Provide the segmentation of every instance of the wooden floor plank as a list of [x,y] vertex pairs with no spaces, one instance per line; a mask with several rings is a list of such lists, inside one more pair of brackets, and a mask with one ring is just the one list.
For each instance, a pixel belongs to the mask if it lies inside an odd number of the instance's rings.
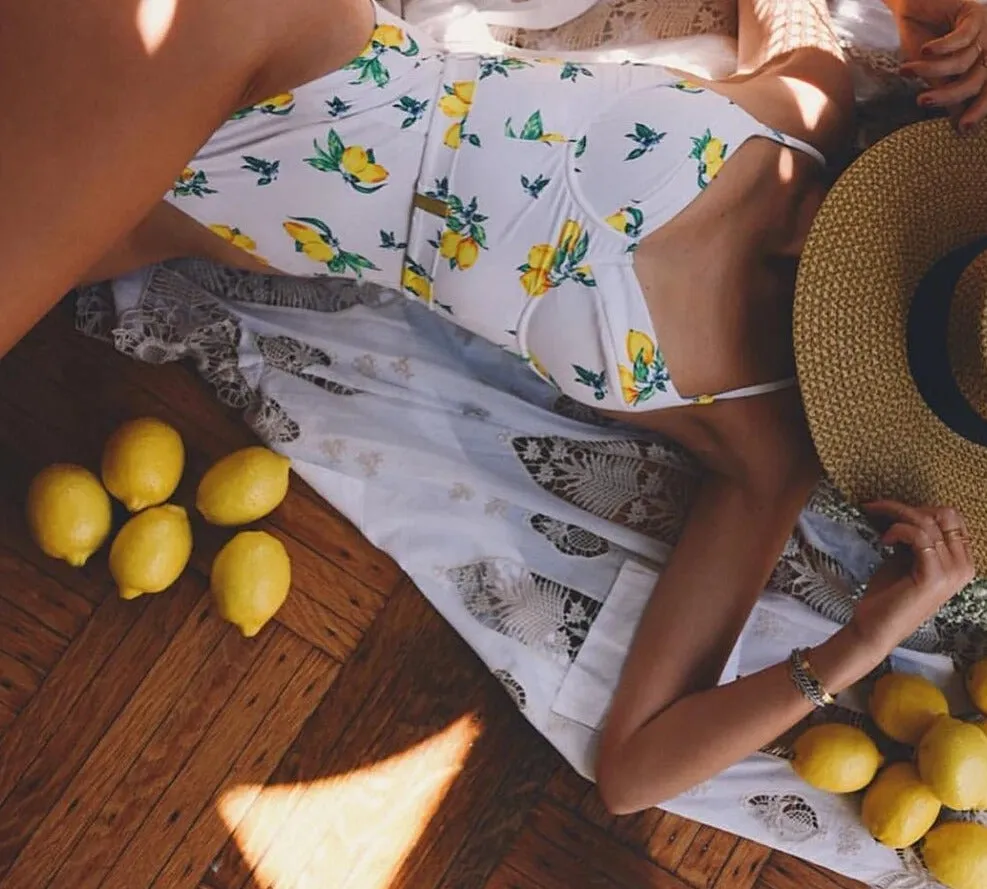
[[[386,605],[361,643],[343,666],[337,679],[271,777],[271,782],[295,788],[278,813],[269,813],[264,824],[246,817],[215,860],[212,868],[202,878],[215,889],[245,889],[249,883],[254,862],[262,860],[274,837],[281,831],[304,794],[304,785],[327,777],[330,759],[348,733],[361,737],[362,728],[353,728],[363,707],[376,712],[393,676],[405,668],[406,659],[426,626],[430,609],[419,592],[406,580],[397,584]],[[250,848],[252,859],[249,864],[241,853],[241,848]]]
[[[133,626],[89,684],[83,687],[68,688],[72,677],[68,676],[58,693],[74,699],[74,705],[57,733],[26,761],[30,763],[0,808],[0,863],[12,863],[46,815],[61,797],[73,777],[105,734],[111,730],[115,720],[175,633],[202,598],[201,585],[187,582],[178,584],[172,592],[146,602],[120,603],[143,609]],[[48,697],[50,680],[31,701],[38,704],[35,713],[46,708],[53,699]],[[16,741],[18,748],[30,755],[30,738],[23,735]],[[100,610],[91,621],[90,626],[104,614],[112,618],[115,610]],[[11,731],[18,729],[31,707],[14,724]],[[3,882],[5,889],[22,889],[13,882]],[[12,773],[24,767],[18,762],[11,769]],[[35,884],[22,888],[37,889]]]
[[0,576],[3,580],[0,590],[0,597],[31,615],[48,629],[67,640],[74,638],[91,616],[93,605],[87,599],[69,590],[6,547],[0,545]]
[[0,596],[0,649],[35,672],[41,677],[45,676],[58,661],[68,644],[67,640],[50,629],[34,617]]
[[562,763],[555,772],[546,786],[545,793],[560,804],[573,810],[577,810],[585,797],[593,788],[593,784],[581,776],[567,763]]
[[141,615],[148,600],[126,603],[114,597],[107,600],[95,613],[92,619],[70,645],[65,654],[46,679],[42,692],[31,699],[24,711],[5,735],[3,741],[4,756],[0,757],[0,804],[1,806],[27,769],[73,712],[76,702],[89,686]]
[[[171,674],[170,685],[181,688],[167,713],[54,877],[55,884],[80,889],[96,889],[137,831],[144,819],[189,757],[261,649],[255,641],[246,641],[233,627],[221,623],[218,618],[208,615],[200,626],[212,625],[202,631],[201,659],[196,657],[196,645],[177,634],[172,645],[182,645],[187,656]],[[161,693],[145,684],[131,702],[135,706],[140,695]],[[205,650],[214,637],[219,639],[210,650]],[[123,770],[126,757],[120,757],[119,771]],[[89,795],[89,808],[96,808],[96,802]]]
[[37,672],[0,649],[0,700],[9,710],[12,716],[16,715],[28,702],[41,685],[42,678]]
[[[316,885],[375,887],[386,876],[382,889],[390,885],[392,876],[377,873],[395,854],[392,844],[400,846],[406,830],[449,776],[443,772],[434,776],[431,768],[458,768],[462,765],[441,766],[447,753],[443,735],[463,717],[475,722],[477,701],[473,695],[453,693],[470,686],[470,661],[463,662],[462,642],[428,605],[416,623],[417,637],[405,656],[414,669],[396,669],[386,651],[377,668],[386,681],[373,698],[366,701],[332,747],[324,755],[317,780],[293,787],[292,809],[283,823],[265,817],[262,843],[241,842],[241,849],[249,849],[256,870],[266,875],[276,874],[279,888],[294,889]],[[339,806],[351,810],[342,823],[331,816]],[[394,628],[406,634],[411,626]],[[284,811],[280,799],[275,815]]]
[[585,887],[619,887],[626,889],[686,889],[687,885],[677,877],[636,854],[604,831],[546,798],[533,812],[504,862],[546,889],[564,886],[574,889]]
[[695,889],[710,889],[717,881],[727,861],[737,845],[738,838],[703,824],[698,831],[675,872],[678,876]]
[[[484,889],[542,889],[523,875],[519,873],[507,864],[501,864],[490,876],[486,883],[482,884]],[[462,884],[465,886],[473,884]]]
[[[414,889],[421,885],[433,885],[438,889],[458,889],[462,887],[483,885],[513,844],[531,810],[541,799],[548,775],[558,767],[559,755],[540,737],[521,754],[514,740],[496,750],[491,749],[491,758],[497,757],[507,766],[505,778],[498,787],[491,787],[485,798],[479,795],[483,789],[481,784],[490,771],[478,771],[476,809],[461,815],[466,824],[465,836],[440,881],[415,883],[403,875],[395,883],[395,889],[401,886]],[[451,820],[451,813],[445,812],[446,819]],[[505,750],[511,750],[511,756],[505,756]]]
[[700,824],[665,811],[660,819],[649,844],[649,857],[658,865],[671,872],[675,872],[681,863],[700,828]]
[[733,849],[714,885],[715,889],[751,889],[755,884],[771,853],[771,849],[751,840],[741,839]]
[[230,770],[311,650],[309,644],[272,622],[256,640],[263,646],[247,673],[218,716],[209,727],[202,741],[155,805],[127,848],[106,877],[99,889],[144,889],[151,885],[217,791]]
[[[202,594],[205,584],[200,577],[187,576],[183,584],[199,592],[199,601],[157,659],[119,715],[103,734],[95,748],[34,832],[7,874],[7,885],[13,887],[36,887],[46,885],[134,763],[138,761],[149,742],[175,708],[189,702],[185,692],[227,629],[221,621],[209,619],[209,602]],[[87,849],[82,852],[98,856],[113,853],[109,850]]]
[[[755,885],[755,889],[836,889],[837,885],[831,877],[806,862],[776,851],[771,856],[761,872]],[[861,889],[865,889],[862,884],[857,884]]]
[[[205,872],[230,835],[236,831],[241,819],[259,794],[259,788],[268,782],[273,771],[337,676],[340,667],[319,650],[312,650],[306,655],[299,668],[290,679],[276,704],[268,713],[208,804],[203,810],[154,882],[152,889],[181,889],[206,885],[197,878]],[[238,789],[236,804],[229,800],[229,789]],[[242,785],[254,785],[255,790],[245,789]]]

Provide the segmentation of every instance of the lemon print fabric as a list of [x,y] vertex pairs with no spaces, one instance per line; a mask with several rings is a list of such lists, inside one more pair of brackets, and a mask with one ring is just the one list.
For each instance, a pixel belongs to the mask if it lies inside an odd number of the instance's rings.
[[521,272],[520,283],[530,297],[539,297],[566,281],[571,281],[587,287],[596,287],[591,267],[585,261],[590,245],[590,236],[576,220],[568,219],[562,226],[555,244],[536,244],[528,250],[526,261],[516,268]]
[[431,304],[432,300],[432,281],[430,276],[423,266],[413,260],[407,259],[402,272],[402,287],[424,303]]
[[394,53],[410,58],[419,55],[419,47],[414,38],[407,34],[404,28],[392,23],[383,23],[376,26],[367,45],[353,61],[344,66],[342,70],[356,73],[356,78],[350,81],[350,85],[371,84],[379,88],[387,86],[391,79],[391,74],[387,66],[387,54]]
[[640,238],[644,221],[644,214],[640,209],[634,206],[626,206],[605,218],[605,222],[618,232],[634,239]]
[[328,225],[319,219],[312,217],[295,217],[283,223],[284,232],[294,241],[296,252],[301,253],[314,262],[324,264],[329,273],[340,275],[347,272],[353,273],[357,278],[361,277],[364,270],[378,270],[377,266],[368,258],[358,253],[344,250]]
[[305,163],[322,172],[332,172],[340,174],[345,182],[356,191],[362,194],[371,194],[383,188],[389,175],[388,170],[377,161],[374,149],[356,145],[345,146],[335,129],[329,129],[324,146],[314,141],[315,156],[304,159]]
[[439,100],[438,106],[442,114],[454,121],[445,132],[443,141],[448,148],[458,149],[464,140],[476,147],[481,147],[481,141],[478,135],[466,132],[466,121],[472,105],[476,85],[476,81],[459,81],[442,86],[444,94]]
[[102,480],[108,492],[131,512],[137,512],[150,506],[161,504],[170,498],[181,480],[185,461],[185,451],[181,436],[172,426],[156,418],[139,418],[122,424],[109,438],[104,446],[101,467]]
[[268,260],[257,254],[257,245],[255,240],[236,226],[218,223],[208,224],[209,230],[221,238],[239,249],[252,255],[254,259],[266,265]]
[[237,534],[221,549],[214,560],[210,574],[210,588],[220,616],[236,626],[246,638],[252,637],[258,634],[286,600],[291,584],[291,568],[289,556],[282,542],[265,531],[245,531]]
[[133,599],[145,594],[156,594],[168,589],[180,576],[188,562],[192,549],[192,534],[188,516],[182,507],[172,504],[165,504],[147,509],[135,515],[120,529],[111,546],[109,558],[109,567],[122,599]]
[[633,161],[643,157],[657,147],[667,135],[667,132],[659,132],[654,128],[643,123],[635,122],[633,131],[626,134],[625,138],[630,140],[636,145],[626,154],[625,161]]
[[667,391],[670,376],[663,358],[654,341],[647,333],[637,330],[629,330],[626,336],[625,345],[630,365],[618,364],[618,370],[623,400],[628,406],[635,406],[652,398],[656,393]]
[[241,120],[254,114],[259,114],[277,117],[284,117],[290,115],[295,109],[295,98],[293,92],[286,92],[271,97],[251,106],[240,109],[232,115],[232,121]]
[[176,180],[172,188],[172,194],[176,197],[194,197],[203,198],[208,195],[216,194],[217,190],[211,187],[206,173],[201,170],[196,170],[190,167],[186,167]]
[[565,136],[557,132],[545,131],[541,111],[537,110],[530,114],[518,130],[516,131],[511,118],[507,118],[504,127],[505,134],[508,138],[526,141],[533,141],[547,143],[567,142],[568,140]]
[[196,496],[196,508],[209,523],[221,526],[233,526],[247,524],[263,517],[273,511],[286,497],[289,481],[290,459],[261,446],[252,446],[234,452],[217,461],[200,480]]
[[37,474],[30,484],[27,496],[27,521],[32,538],[42,551],[50,557],[62,560],[75,567],[82,567],[103,544],[111,531],[112,511],[110,498],[97,477],[86,468],[73,464],[52,464]]
[[439,250],[440,256],[447,261],[451,270],[469,270],[476,262],[482,250],[487,250],[487,235],[483,224],[489,218],[479,211],[478,200],[475,195],[467,201],[456,195],[449,193],[447,179],[436,180],[435,187],[426,191],[426,196],[443,201],[446,206],[446,227],[437,240],[431,238],[428,243]]
[[709,184],[719,173],[725,161],[728,149],[728,145],[718,138],[712,135],[710,129],[706,129],[702,136],[692,138],[692,149],[689,156],[697,161],[698,170],[697,177],[697,182],[700,189],[705,189]]

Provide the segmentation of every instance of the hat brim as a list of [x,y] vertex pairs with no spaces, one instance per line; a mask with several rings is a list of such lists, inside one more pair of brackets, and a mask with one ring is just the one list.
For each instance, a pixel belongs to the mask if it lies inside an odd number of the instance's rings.
[[799,267],[794,305],[794,340],[798,377],[810,430],[824,470],[848,498],[859,503],[886,497],[917,505],[951,505],[962,511],[971,535],[971,549],[981,574],[987,567],[987,450],[954,433],[925,403],[910,374],[906,337],[908,311],[918,283],[940,257],[987,234],[987,133],[960,138],[945,119],[917,123],[895,132],[865,152],[842,175],[826,197],[811,227]]

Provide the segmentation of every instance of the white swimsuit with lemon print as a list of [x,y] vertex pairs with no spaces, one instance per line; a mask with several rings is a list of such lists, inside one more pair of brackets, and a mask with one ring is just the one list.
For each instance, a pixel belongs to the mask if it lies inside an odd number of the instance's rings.
[[[636,245],[694,201],[746,139],[761,136],[822,158],[814,148],[763,125],[731,101],[651,65],[593,64],[447,53],[399,19],[377,7],[377,26],[365,51],[345,67],[308,84],[238,112],[217,131],[178,178],[166,199],[225,239],[281,271],[301,276],[345,276],[399,289],[467,329],[510,350],[572,398],[607,410],[646,410],[712,400],[682,398],[671,382],[633,265]],[[735,397],[787,385],[782,382],[717,395]]]

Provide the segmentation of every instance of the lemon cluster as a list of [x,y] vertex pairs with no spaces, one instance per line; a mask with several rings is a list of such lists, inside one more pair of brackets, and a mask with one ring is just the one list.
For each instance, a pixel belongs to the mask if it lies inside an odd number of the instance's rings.
[[[157,418],[139,418],[122,424],[105,443],[101,464],[101,479],[81,465],[58,463],[45,468],[32,480],[27,497],[27,519],[33,539],[46,554],[80,568],[104,544],[112,530],[111,494],[132,514],[116,534],[109,551],[109,569],[124,600],[165,591],[179,578],[191,556],[193,541],[190,521],[184,507],[168,502],[177,489],[185,468],[185,448],[177,430]],[[235,535],[214,558],[209,583],[220,615],[238,627],[245,636],[255,636],[285,601],[290,587],[291,565],[283,543],[264,531],[244,531]],[[248,524],[270,513],[284,500],[288,487],[290,460],[263,447],[247,447],[221,458],[205,473],[197,488],[196,507],[206,521],[224,527]]]
[[[921,855],[932,876],[949,889],[984,889],[987,885],[987,826],[967,821],[939,821],[943,807],[961,812],[987,808],[987,722],[971,722],[953,717],[943,691],[922,676],[890,672],[874,683],[869,702],[870,716],[883,735],[912,749],[912,756],[887,764],[876,743],[863,729],[843,724],[822,724],[808,729],[795,740],[792,766],[799,776],[814,787],[833,793],[864,792],[861,808],[862,822],[876,840],[897,850],[921,842]],[[975,663],[966,673],[966,687],[973,704],[982,713],[987,713],[987,659]]]

